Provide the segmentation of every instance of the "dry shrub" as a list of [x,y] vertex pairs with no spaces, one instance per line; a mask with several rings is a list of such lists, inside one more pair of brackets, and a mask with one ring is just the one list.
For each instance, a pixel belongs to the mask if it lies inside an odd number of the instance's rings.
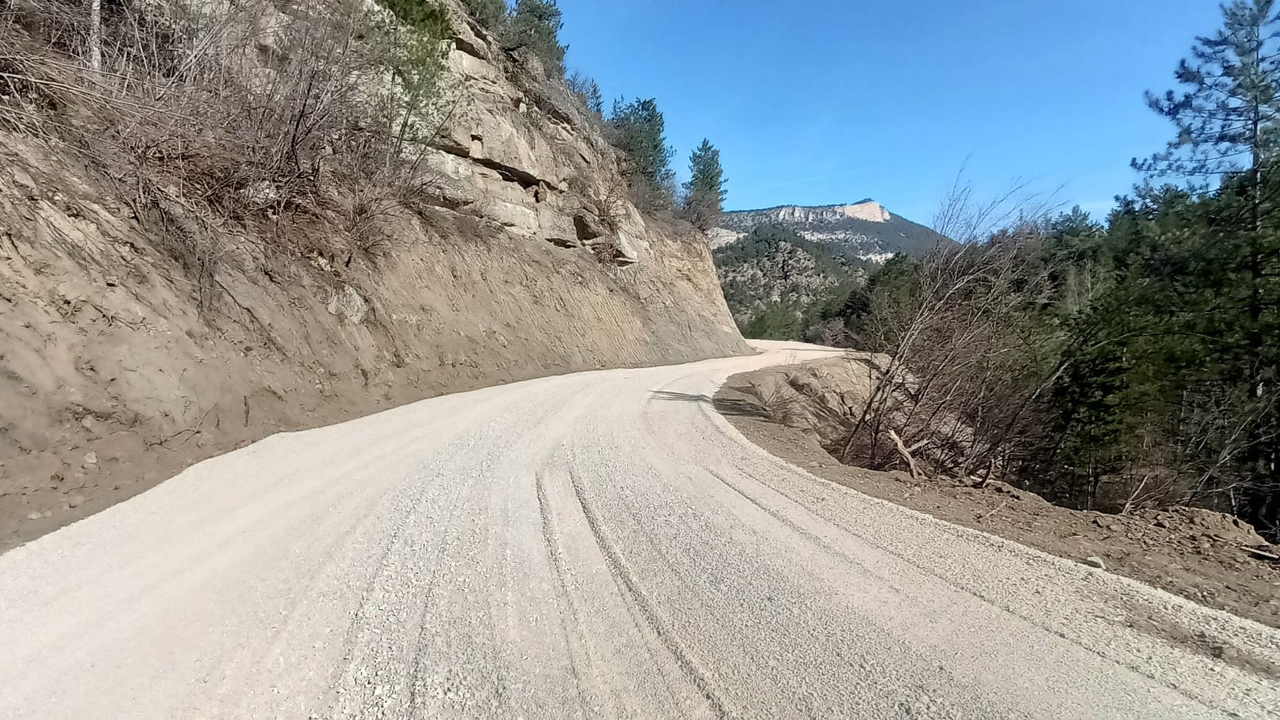
[[612,180],[601,189],[597,189],[587,178],[580,174],[573,174],[568,180],[570,189],[581,197],[589,198],[591,208],[605,227],[613,233],[620,230],[626,216],[629,203],[628,197],[629,189],[625,181],[620,176],[610,175]]
[[[268,3],[177,6],[162,14],[160,6],[127,1],[103,7],[101,70],[90,70],[82,60],[91,31],[82,5],[58,0],[18,0],[0,24],[0,121],[11,130],[33,133],[75,147],[97,161],[136,207],[158,205],[167,225],[187,210],[212,227],[228,222],[278,228],[282,213],[333,213],[355,250],[372,251],[381,243],[377,220],[395,212],[407,195],[425,191],[432,180],[421,168],[426,148],[446,116],[442,84],[445,26],[405,26],[388,12],[356,0],[278,6]],[[185,269],[207,266],[208,250],[173,247]]]
[[898,467],[903,460],[889,432],[896,433],[921,463],[935,472],[961,477],[1013,473],[1040,447],[1047,422],[1044,414],[1048,391],[1063,368],[1054,365],[1054,339],[1026,337],[1027,318],[1048,288],[1053,269],[1021,261],[1038,240],[1033,228],[999,235],[987,243],[940,248],[910,270],[897,287],[873,294],[866,335],[888,354],[886,360],[867,363],[871,396],[860,417],[853,422],[839,454],[842,461],[878,469]]
[[621,249],[615,241],[600,239],[592,243],[590,247],[596,258],[601,264],[610,265],[616,265],[619,259],[623,256]]
[[801,426],[808,415],[805,411],[803,400],[790,386],[779,384],[771,384],[766,387],[752,386],[753,391],[767,410],[771,421],[785,426]]

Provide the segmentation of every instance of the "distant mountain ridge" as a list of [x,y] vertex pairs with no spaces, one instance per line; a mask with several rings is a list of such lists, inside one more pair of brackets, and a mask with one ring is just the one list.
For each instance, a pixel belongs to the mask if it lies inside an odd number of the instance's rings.
[[[763,215],[769,218],[797,222],[823,222],[830,223],[839,222],[850,218],[867,220],[874,222],[886,222],[891,219],[891,215],[883,206],[871,199],[865,199],[856,203],[812,206],[783,205],[754,210],[730,211],[727,215],[749,219]],[[731,217],[730,222],[736,221]]]
[[757,227],[772,225],[790,230],[813,242],[833,245],[848,258],[882,263],[898,253],[919,257],[942,243],[954,242],[929,228],[891,213],[879,203],[869,198],[856,203],[821,206],[784,205],[766,209],[725,212],[718,228],[709,233],[713,248],[723,246],[738,240]]

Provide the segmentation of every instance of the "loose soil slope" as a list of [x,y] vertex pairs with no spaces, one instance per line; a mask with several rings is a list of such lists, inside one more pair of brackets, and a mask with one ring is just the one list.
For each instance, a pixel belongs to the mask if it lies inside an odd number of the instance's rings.
[[[607,223],[597,199],[619,184],[618,159],[589,118],[559,87],[515,67],[451,1],[455,39],[449,62],[462,94],[451,123],[428,162],[439,181],[417,207],[384,218],[378,248],[353,249],[337,228],[343,197],[329,199],[289,227],[202,220],[199,253],[186,245],[194,215],[182,208],[140,208],[103,173],[60,147],[13,134],[0,134],[0,551],[151,487],[191,463],[278,432],[332,423],[432,395],[550,374],[607,367],[662,364],[743,353],[746,349],[727,311],[704,240],[686,224],[648,219],[627,202],[613,203]],[[207,272],[190,272],[193,254]]]

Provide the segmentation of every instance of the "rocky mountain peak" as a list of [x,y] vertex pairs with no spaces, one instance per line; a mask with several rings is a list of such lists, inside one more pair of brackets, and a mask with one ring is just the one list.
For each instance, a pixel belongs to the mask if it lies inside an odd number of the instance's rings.
[[781,225],[796,223],[835,223],[850,219],[881,223],[889,222],[893,216],[881,205],[873,200],[866,200],[856,203],[813,207],[797,206],[784,206],[740,213],[761,223],[770,222]]
[[851,259],[883,262],[896,253],[918,256],[949,240],[926,227],[895,215],[874,199],[866,199],[855,203],[820,206],[785,205],[766,209],[730,212],[725,214],[719,227],[708,234],[713,248],[733,243],[757,227],[774,226],[793,231],[809,241],[831,245]]

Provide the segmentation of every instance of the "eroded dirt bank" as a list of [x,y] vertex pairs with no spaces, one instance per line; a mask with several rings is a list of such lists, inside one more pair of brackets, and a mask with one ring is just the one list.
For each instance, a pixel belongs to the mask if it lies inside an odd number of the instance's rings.
[[[1033,493],[996,482],[981,488],[943,478],[913,479],[907,472],[876,472],[839,463],[824,448],[814,422],[818,410],[804,400],[804,390],[828,393],[828,399],[856,404],[865,394],[865,374],[839,372],[840,359],[764,369],[732,376],[716,395],[716,406],[749,439],[772,454],[801,466],[821,478],[956,524],[993,534],[1079,563],[1098,557],[1109,572],[1135,579],[1202,604],[1227,611],[1273,627],[1280,627],[1280,563],[1265,556],[1279,554],[1242,521],[1222,514],[1189,508],[1118,515],[1078,511],[1052,505]],[[1157,617],[1132,617],[1135,628],[1196,645],[1211,655],[1228,651],[1185,630],[1172,630]],[[1267,668],[1271,676],[1280,677],[1280,668]]]

